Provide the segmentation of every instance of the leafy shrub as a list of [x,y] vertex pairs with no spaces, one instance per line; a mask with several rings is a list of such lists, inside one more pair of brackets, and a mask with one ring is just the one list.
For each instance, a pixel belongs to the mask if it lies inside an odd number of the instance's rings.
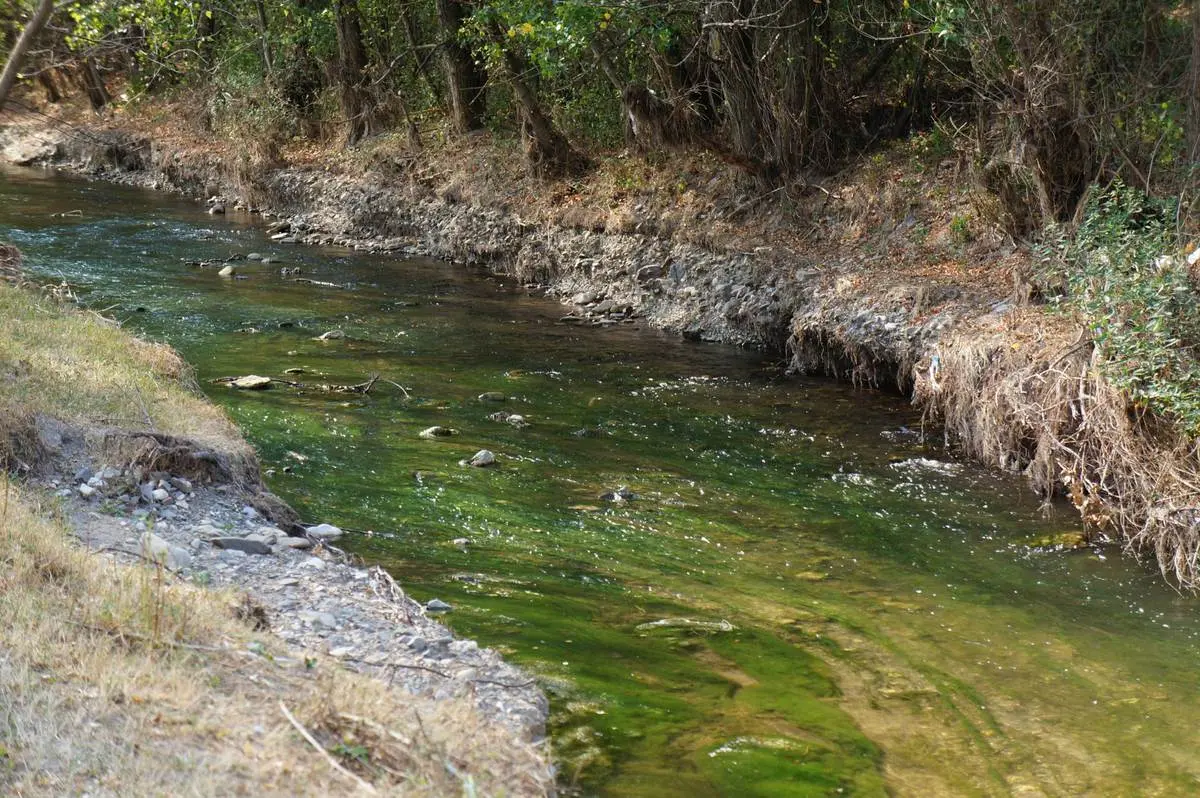
[[1062,292],[1055,301],[1081,313],[1101,356],[1102,366],[1110,380],[1128,395],[1136,408],[1148,409],[1175,422],[1181,431],[1195,438],[1200,429],[1200,298],[1180,250],[1174,224],[1175,202],[1154,199],[1119,182],[1105,191],[1093,190],[1082,224],[1072,238],[1054,228],[1043,246],[1043,278]]

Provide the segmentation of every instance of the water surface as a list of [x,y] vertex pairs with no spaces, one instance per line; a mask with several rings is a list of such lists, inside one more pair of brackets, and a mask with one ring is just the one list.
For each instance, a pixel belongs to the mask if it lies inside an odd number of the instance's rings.
[[[24,249],[31,272],[77,286],[83,301],[182,351],[212,398],[224,406],[260,450],[272,487],[309,518],[353,529],[348,548],[390,569],[414,596],[451,601],[450,626],[504,652],[539,676],[553,700],[552,730],[564,786],[588,795],[1188,795],[1200,788],[1198,645],[1194,601],[1162,586],[1153,570],[1110,552],[1048,552],[1028,542],[1077,530],[1070,513],[1042,513],[1021,482],[958,463],[909,434],[920,419],[903,400],[829,382],[786,377],[773,360],[743,350],[684,342],[634,324],[586,330],[559,323],[563,308],[512,285],[452,265],[274,244],[249,217],[208,218],[193,204],[133,189],[14,171],[0,174],[0,235]],[[245,280],[227,280],[183,262],[255,251],[283,261],[269,266],[240,264]],[[254,373],[301,382],[307,387],[238,393],[209,380]],[[374,373],[383,377],[368,397],[321,391],[315,386],[361,383]],[[485,471],[456,464],[482,447],[496,452],[501,466]],[[279,267],[301,267],[304,277],[347,286],[339,290],[297,283]],[[436,423],[460,431],[449,439],[421,440],[417,432]],[[525,429],[488,419],[497,410],[526,416]],[[638,496],[625,504],[599,498],[624,485]],[[504,402],[480,401],[485,391],[504,394]],[[337,328],[345,339],[313,340]]]

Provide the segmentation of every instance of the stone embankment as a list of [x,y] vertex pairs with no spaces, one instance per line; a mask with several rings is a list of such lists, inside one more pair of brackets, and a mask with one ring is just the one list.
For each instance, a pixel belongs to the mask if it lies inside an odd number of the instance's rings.
[[533,741],[543,738],[549,705],[532,678],[503,660],[497,652],[457,638],[428,614],[451,607],[435,599],[424,606],[410,599],[380,567],[361,569],[331,543],[342,533],[330,524],[311,525],[305,535],[290,535],[267,520],[249,501],[261,504],[261,493],[251,496],[238,485],[207,482],[135,466],[126,468],[91,463],[82,444],[85,432],[46,421],[39,430],[42,445],[55,459],[40,481],[58,496],[80,541],[87,549],[128,561],[155,561],[180,578],[244,595],[238,612],[302,652],[331,656],[350,669],[375,676],[414,694],[436,698],[469,696],[485,719],[505,725],[523,739]]
[[[334,174],[317,167],[280,168],[255,182],[256,209],[269,219],[275,239],[285,243],[332,244],[368,251],[440,258],[481,267],[546,291],[568,306],[565,322],[606,325],[637,316],[654,326],[690,337],[786,352],[794,371],[833,373],[869,384],[911,385],[914,366],[929,357],[934,341],[959,320],[1009,310],[1002,296],[976,295],[962,287],[927,279],[910,283],[879,275],[864,277],[861,263],[836,258],[814,261],[799,253],[762,247],[749,251],[723,251],[652,235],[608,232],[526,222],[518,213],[453,200],[452,192],[422,191],[378,173]],[[99,178],[182,192],[206,202],[216,212],[248,205],[229,165],[214,154],[181,153],[121,132],[65,132],[12,128],[0,133],[0,150],[10,162],[56,166]]]

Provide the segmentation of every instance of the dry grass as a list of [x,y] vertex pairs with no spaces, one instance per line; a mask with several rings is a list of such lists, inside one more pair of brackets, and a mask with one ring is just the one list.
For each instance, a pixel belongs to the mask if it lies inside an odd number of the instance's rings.
[[930,416],[944,422],[947,436],[975,459],[1009,470],[1024,471],[1038,490],[1048,497],[1061,490],[1074,502],[1093,537],[1116,542],[1135,554],[1153,554],[1166,578],[1187,589],[1200,589],[1200,462],[1194,445],[1154,418],[1133,408],[1125,397],[1103,377],[1092,342],[1078,326],[1033,308],[1010,314],[1004,323],[989,329],[981,325],[959,331],[939,344],[936,354],[918,368],[914,397]]
[[[348,673],[333,661],[288,650],[281,642],[254,632],[244,597],[196,587],[158,568],[125,566],[79,547],[56,512],[56,503],[31,487],[19,488],[0,470],[0,686],[0,794],[17,796],[238,795],[346,795],[361,792],[412,795],[545,795],[553,789],[542,752],[479,718],[469,698],[432,702],[394,691],[378,681]],[[203,442],[218,457],[253,456],[228,419],[187,389],[187,367],[166,347],[139,342],[100,318],[0,283],[0,453],[11,463],[34,459],[38,425],[57,417],[84,431],[102,430],[86,438],[111,452],[114,438],[143,460],[196,456],[194,445],[178,446],[181,439]],[[292,725],[283,707],[308,731],[321,753]]]
[[148,429],[188,438],[229,451],[250,451],[223,412],[205,402],[191,386],[190,368],[168,346],[136,340],[113,323],[93,313],[75,310],[49,297],[41,298],[13,286],[0,285],[0,385],[6,410],[16,416],[44,415],[88,427],[117,426],[132,429]]
[[0,487],[0,639],[0,793],[19,796],[96,795],[320,795],[355,793],[357,780],[336,770],[301,737],[279,708],[282,701],[332,757],[382,794],[427,795],[544,795],[550,790],[540,751],[511,739],[511,733],[483,724],[467,699],[434,703],[394,693],[378,682],[342,671],[331,661],[306,660],[235,619],[235,596],[194,587],[150,567],[126,567],[78,548],[61,525],[48,518],[53,507],[3,481]]

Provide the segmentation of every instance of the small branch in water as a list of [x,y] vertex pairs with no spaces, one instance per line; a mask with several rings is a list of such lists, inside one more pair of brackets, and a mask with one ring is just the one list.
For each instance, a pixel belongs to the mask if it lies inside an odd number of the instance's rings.
[[382,380],[387,383],[392,385],[400,390],[404,395],[406,399],[411,398],[408,390],[401,385],[397,383],[390,380]]
[[293,278],[293,282],[300,284],[305,284],[329,288],[340,289],[344,289],[345,286],[338,284],[324,281],[320,281],[307,278]]
[[369,394],[376,382],[380,380],[380,375],[374,374],[366,382],[353,385],[322,385],[323,390],[334,392],[343,393]]

